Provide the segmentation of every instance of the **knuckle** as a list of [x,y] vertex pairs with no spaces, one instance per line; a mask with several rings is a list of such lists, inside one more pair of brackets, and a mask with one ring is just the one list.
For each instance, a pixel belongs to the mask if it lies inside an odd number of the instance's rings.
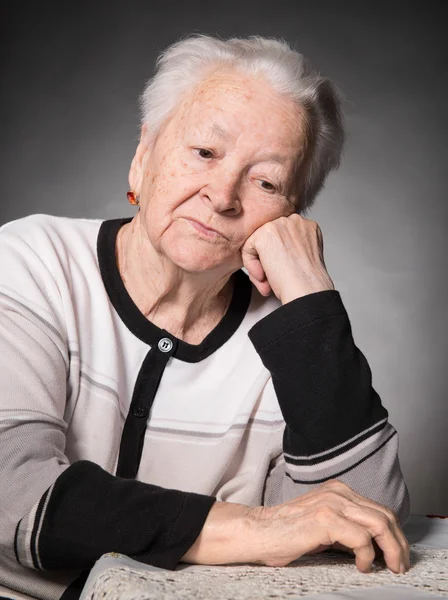
[[387,516],[383,513],[379,513],[377,517],[378,526],[381,533],[383,533],[390,529],[390,521]]
[[326,481],[320,486],[325,489],[326,488],[331,488],[337,480],[330,479]]
[[325,504],[316,507],[314,517],[315,521],[320,524],[327,524],[333,521],[335,517],[335,511],[329,506]]
[[384,510],[387,517],[393,524],[398,524],[398,519],[396,513],[387,507],[384,507]]
[[335,479],[331,479],[329,480],[323,484],[323,486],[329,489],[337,492],[340,491],[344,491],[350,489],[345,483],[339,480]]
[[322,494],[322,498],[329,502],[327,503],[340,505],[341,497],[341,495],[335,490],[330,489],[325,491]]
[[277,224],[273,221],[268,221],[268,222],[264,224],[262,228],[260,227],[260,230],[263,229],[264,232],[271,232],[276,230],[277,226]]

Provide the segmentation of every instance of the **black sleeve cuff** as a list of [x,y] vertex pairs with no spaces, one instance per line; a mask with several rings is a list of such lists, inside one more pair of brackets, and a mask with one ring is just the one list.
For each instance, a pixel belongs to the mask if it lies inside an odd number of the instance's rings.
[[211,496],[164,488],[134,480],[113,476],[91,461],[80,461],[71,465],[57,480],[47,493],[48,497],[42,513],[36,521],[32,538],[38,556],[43,569],[89,569],[105,553],[118,552],[145,563],[172,570],[197,538],[216,498]]
[[248,335],[257,351],[261,351],[266,346],[279,339],[293,330],[308,325],[321,318],[340,314],[345,315],[347,314],[341,298],[340,293],[336,290],[324,290],[298,298],[280,307],[260,320],[249,330]]
[[217,498],[194,493],[190,493],[185,496],[182,508],[175,523],[169,540],[167,545],[169,549],[173,544],[172,553],[168,561],[163,559],[161,564],[152,563],[156,566],[161,566],[164,568],[174,570],[182,557],[194,543],[199,535],[207,518],[209,512]]

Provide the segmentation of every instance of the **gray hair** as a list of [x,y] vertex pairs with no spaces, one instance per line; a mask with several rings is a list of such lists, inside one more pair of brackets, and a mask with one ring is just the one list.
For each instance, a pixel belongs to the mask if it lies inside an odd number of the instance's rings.
[[250,75],[263,75],[277,92],[293,99],[305,113],[305,150],[296,169],[297,192],[300,205],[297,212],[304,213],[311,208],[330,171],[339,167],[345,136],[342,121],[342,95],[339,89],[327,78],[316,72],[305,57],[293,49],[286,41],[255,36],[225,40],[205,35],[194,35],[174,43],[161,53],[156,62],[156,73],[148,82],[141,96],[142,124],[146,125],[150,135],[157,136],[161,128],[188,92],[214,71],[223,67],[231,67]]

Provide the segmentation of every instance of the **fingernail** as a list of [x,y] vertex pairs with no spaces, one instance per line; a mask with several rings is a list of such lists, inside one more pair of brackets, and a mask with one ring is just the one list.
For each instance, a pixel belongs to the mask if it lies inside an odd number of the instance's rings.
[[406,568],[404,564],[405,563],[400,563],[400,573],[403,574],[406,572]]

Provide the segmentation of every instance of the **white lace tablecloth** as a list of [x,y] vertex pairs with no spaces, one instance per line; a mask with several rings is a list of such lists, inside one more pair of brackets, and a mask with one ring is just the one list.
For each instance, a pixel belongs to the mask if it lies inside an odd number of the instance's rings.
[[304,557],[286,567],[276,568],[255,565],[209,566],[181,564],[174,572],[142,564],[125,556],[113,553],[105,555],[97,562],[84,587],[80,600],[183,600],[194,598],[200,600],[249,600],[309,598],[316,600],[370,599],[397,600],[426,600],[448,597],[448,519],[431,519],[414,514],[404,530],[412,546],[411,555],[411,568],[405,575],[397,575],[376,563],[372,572],[366,575],[358,571],[351,557],[343,553],[330,552]]

